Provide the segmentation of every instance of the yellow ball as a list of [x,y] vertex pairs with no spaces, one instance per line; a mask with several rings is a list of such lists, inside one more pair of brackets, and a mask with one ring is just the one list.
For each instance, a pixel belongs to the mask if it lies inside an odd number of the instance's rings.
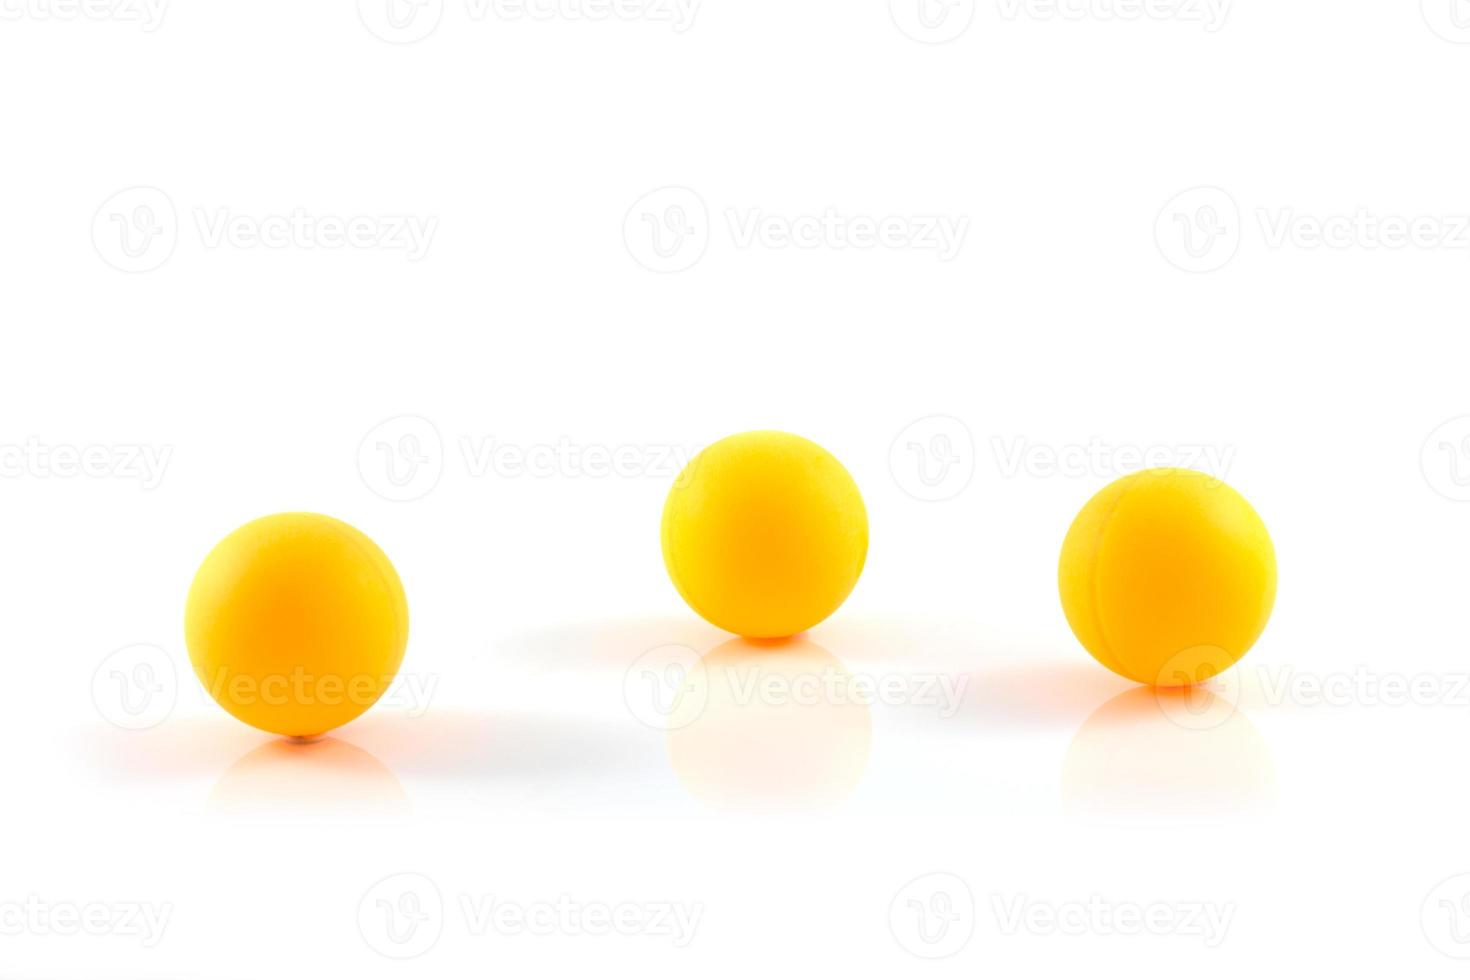
[[668,496],[662,520],[662,548],[667,569],[682,598],[704,619],[725,630],[751,638],[787,637],[802,632],[830,616],[849,595],[863,570],[868,544],[867,515],[858,488],[844,467],[819,445],[797,436],[775,431],[755,431],[728,437],[706,448],[686,467]]
[[282,735],[309,739],[349,722],[367,710],[389,687],[400,665],[407,644],[408,610],[403,587],[390,561],[371,539],[346,523],[315,513],[284,513],[258,519],[232,532],[211,551],[197,572],[188,595],[185,618],[186,642],[196,674],[214,699],[235,717],[256,728]]
[[1131,474],[1104,488],[1084,506],[1065,538],[1060,559],[1059,582],[1062,605],[1071,628],[1086,649],[1103,665],[1130,680],[1167,687],[1198,683],[1230,667],[1251,648],[1266,626],[1276,597],[1277,571],[1273,546],[1265,526],[1250,504],[1229,486],[1205,474],[1183,469],[1154,469]]

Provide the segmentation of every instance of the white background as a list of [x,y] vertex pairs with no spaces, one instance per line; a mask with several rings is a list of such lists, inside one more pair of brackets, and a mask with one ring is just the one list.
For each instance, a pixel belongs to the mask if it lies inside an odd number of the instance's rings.
[[[0,862],[0,974],[7,977],[880,976],[1232,976],[1352,967],[1375,974],[1458,976],[1470,951],[1465,781],[1470,445],[1467,317],[1470,6],[1459,0],[1262,3],[888,0],[532,6],[446,0],[390,12],[383,2],[111,5],[0,0],[0,266],[4,271],[0,448],[0,596],[7,672],[0,699],[6,789]],[[899,695],[793,706],[715,697],[694,725],[668,733],[644,723],[640,665],[700,657],[728,640],[684,608],[662,570],[657,523],[675,460],[728,433],[771,426],[810,436],[849,466],[870,508],[872,546],[864,579],[837,616],[781,652],[725,647],[722,663],[896,683]],[[407,584],[414,625],[403,673],[431,697],[396,696],[319,746],[297,749],[243,727],[207,701],[189,670],[180,621],[189,578],[213,542],[247,519],[288,508],[331,512],[379,541]],[[1152,461],[1211,467],[1254,502],[1278,546],[1281,593],[1267,634],[1210,701],[1165,704],[1096,666],[1069,634],[1055,595],[1055,555],[1074,512],[1148,448]],[[479,920],[485,902],[542,918],[533,933]],[[574,913],[631,915],[632,934],[594,935]],[[698,915],[691,935],[659,927],[658,908]],[[130,923],[143,906],[163,917],[154,935]],[[927,228],[965,229],[940,250]]]

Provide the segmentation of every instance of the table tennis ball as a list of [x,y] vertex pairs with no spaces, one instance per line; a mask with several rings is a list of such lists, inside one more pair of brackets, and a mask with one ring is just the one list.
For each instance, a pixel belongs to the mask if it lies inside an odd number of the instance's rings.
[[402,585],[388,558],[371,539],[346,523],[315,513],[281,513],[248,523],[224,538],[204,560],[189,590],[185,619],[186,642],[195,671],[213,698],[233,716],[265,732],[310,739],[351,721],[374,704],[391,683],[404,655],[408,632],[408,609]]
[[776,638],[797,634],[824,620],[840,606],[856,584],[865,563],[868,540],[867,516],[862,498],[851,476],[832,455],[811,441],[784,432],[759,431],[730,436],[710,446],[692,460],[669,492],[662,519],[662,548],[667,569],[680,595],[700,616],[722,629],[751,638]]
[[1183,469],[1154,469],[1131,474],[1108,485],[1085,505],[1065,537],[1058,570],[1061,601],[1070,626],[1085,648],[1104,666],[1134,681],[1168,687],[1201,682],[1231,666],[1250,649],[1265,627],[1275,600],[1277,573],[1273,546],[1263,522],[1245,499],[1222,482],[1204,474]]

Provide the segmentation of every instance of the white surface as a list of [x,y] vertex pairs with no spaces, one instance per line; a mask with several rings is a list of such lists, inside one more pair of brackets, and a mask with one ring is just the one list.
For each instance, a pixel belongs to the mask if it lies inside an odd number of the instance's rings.
[[[704,2],[687,25],[432,2],[396,35],[373,3],[169,4],[156,28],[20,0],[2,6],[4,339],[0,498],[0,603],[6,626],[1,976],[235,978],[602,975],[1232,976],[1344,968],[1426,977],[1458,975],[1470,945],[1462,754],[1470,698],[1465,633],[1470,458],[1469,415],[1464,96],[1470,65],[1470,9],[1447,2],[1190,5],[1119,20],[1120,6],[958,3],[928,29],[903,3]],[[873,521],[868,571],[847,605],[793,654],[825,675],[899,684],[880,704],[741,705],[715,682],[705,716],[671,735],[642,724],[627,699],[629,668],[669,644],[702,654],[726,641],[684,608],[662,572],[656,526],[673,459],[734,430],[785,427],[826,444],[858,478]],[[381,706],[325,744],[297,750],[245,729],[202,698],[182,646],[182,598],[199,559],[237,523],[280,509],[321,509],[361,526],[392,556],[409,590],[414,626],[405,673],[434,695]],[[1162,461],[1216,463],[1267,519],[1280,553],[1281,591],[1272,626],[1206,713],[1157,702],[1097,667],[1071,638],[1054,595],[1055,553],[1077,507],[1132,460],[1129,448],[1161,447]],[[480,917],[487,900],[551,917],[548,935],[507,934]],[[569,917],[623,904],[635,935],[587,935]],[[536,476],[481,450],[571,447]],[[86,908],[101,935],[61,935],[36,917]],[[412,891],[427,918],[388,935],[382,910]],[[56,449],[94,447],[90,476],[58,476]],[[153,700],[116,701],[140,662],[154,669]],[[596,452],[622,448],[628,474],[595,476]],[[162,915],[161,935],[130,929],[131,902]],[[168,456],[160,473],[126,465],[130,446]],[[655,907],[699,915],[683,934],[661,928]],[[950,713],[920,692],[943,681],[963,695]],[[854,247],[892,216],[893,246]],[[779,247],[784,230],[816,234],[815,247]],[[320,247],[355,217],[354,246]]]

